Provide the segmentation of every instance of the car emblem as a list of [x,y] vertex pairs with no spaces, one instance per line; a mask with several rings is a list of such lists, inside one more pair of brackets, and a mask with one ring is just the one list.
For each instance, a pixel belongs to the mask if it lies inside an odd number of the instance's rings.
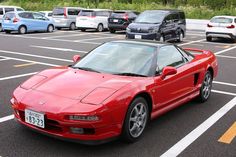
[[44,105],[46,102],[47,101],[39,101],[39,105]]

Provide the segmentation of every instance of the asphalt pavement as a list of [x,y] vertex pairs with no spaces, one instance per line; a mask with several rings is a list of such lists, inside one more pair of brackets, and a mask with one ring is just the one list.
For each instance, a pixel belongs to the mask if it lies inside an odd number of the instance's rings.
[[[124,39],[126,35],[122,32],[113,35],[108,32],[97,32],[91,31],[87,32],[62,30],[51,33],[33,33],[22,35],[0,33],[0,157],[63,157],[149,157],[165,156],[202,157],[236,157],[236,128],[232,127],[236,120],[236,57],[236,44],[228,40],[218,39],[211,42],[206,42],[204,32],[194,31],[187,31],[187,35],[183,43],[175,43],[183,48],[196,48],[210,50],[216,54],[219,65],[219,73],[213,84],[212,94],[209,100],[204,103],[199,103],[194,100],[179,107],[150,122],[143,137],[137,142],[132,144],[126,144],[118,140],[105,144],[97,146],[88,146],[76,143],[67,142],[45,136],[23,127],[14,121],[10,101],[14,89],[36,72],[55,66],[67,65],[72,64],[72,57],[76,54],[83,56],[100,44],[108,41]],[[225,138],[226,142],[219,140],[221,137],[232,137],[231,141],[227,143],[227,138]],[[232,134],[227,133],[227,130],[231,130],[234,129]]]

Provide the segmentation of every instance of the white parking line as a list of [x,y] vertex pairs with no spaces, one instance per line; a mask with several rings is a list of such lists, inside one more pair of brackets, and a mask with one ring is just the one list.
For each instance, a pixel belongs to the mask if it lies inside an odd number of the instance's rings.
[[216,52],[215,54],[217,55],[231,50],[236,49],[236,46],[233,46],[233,47],[226,49],[225,49],[221,51]]
[[93,40],[107,39],[112,38],[116,38],[116,36],[112,36],[110,37],[102,37],[96,38],[84,39],[78,40],[74,40],[74,42],[81,42]]
[[3,58],[5,59],[0,59],[0,61],[10,60],[7,58]]
[[61,65],[47,63],[30,60],[22,59],[12,57],[0,56],[1,57],[5,57],[10,59],[15,60],[26,62],[31,62],[29,63],[33,62],[37,64],[45,65],[50,66],[59,66]]
[[187,45],[194,43],[199,43],[197,42],[205,41],[205,39],[201,39],[199,40],[191,41],[186,43],[180,44],[178,44],[178,46],[182,46]]
[[161,157],[175,157],[179,155],[182,152],[192,143],[197,139],[222,117],[236,105],[236,97],[233,98],[233,99],[226,104],[220,109],[211,116],[196,128],[187,135],[173,146],[163,154],[162,153]]
[[86,33],[82,34],[76,34],[66,35],[56,36],[44,37],[41,39],[51,39],[58,38],[69,37],[82,36],[91,34],[92,33],[84,34]]
[[4,77],[0,78],[0,81],[12,79],[23,77],[33,75],[39,72],[31,72],[33,73],[29,73],[17,75],[6,77]]
[[[0,50],[0,53],[13,54],[24,56],[26,56],[40,58],[48,59],[53,60],[63,61],[67,62],[71,62],[71,60],[64,59],[52,57],[50,57],[38,55],[29,54],[16,52],[10,51]],[[6,57],[9,58],[11,57]]]
[[218,57],[227,58],[232,59],[236,59],[236,57],[232,56],[222,55],[215,55]]
[[217,81],[213,81],[213,83],[218,84],[230,86],[232,86],[236,87],[236,84],[229,83]]
[[70,49],[62,48],[50,47],[42,46],[34,45],[30,45],[30,47],[39,48],[48,49],[52,50],[56,50],[68,52],[74,52],[85,53],[89,53],[86,51],[81,51]]
[[212,90],[212,92],[222,94],[234,96],[236,96],[236,93],[234,93],[223,91],[216,90]]
[[2,118],[0,118],[0,123],[14,119],[14,115],[10,115]]

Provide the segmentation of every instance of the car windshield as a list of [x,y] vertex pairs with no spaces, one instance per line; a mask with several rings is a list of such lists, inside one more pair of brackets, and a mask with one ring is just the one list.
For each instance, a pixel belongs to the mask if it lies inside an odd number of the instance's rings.
[[210,22],[215,23],[232,23],[233,21],[233,19],[232,18],[222,17],[215,17],[211,19]]
[[92,51],[80,61],[72,67],[84,70],[102,73],[106,73],[119,75],[140,76],[149,76],[151,75],[154,56],[156,51],[156,47],[138,44],[129,43],[115,42],[110,42],[102,45]]
[[137,23],[152,23],[150,24],[161,23],[163,21],[165,13],[163,12],[144,12],[138,16],[135,21]]

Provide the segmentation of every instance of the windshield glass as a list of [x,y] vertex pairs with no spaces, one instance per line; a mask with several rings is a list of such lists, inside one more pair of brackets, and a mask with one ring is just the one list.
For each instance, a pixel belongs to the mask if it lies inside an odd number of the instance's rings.
[[215,17],[211,19],[210,22],[215,23],[232,23],[233,21],[233,19],[232,18],[220,17]]
[[[151,69],[153,62],[154,56],[156,51],[156,47],[137,44],[130,43],[110,42],[102,45],[92,51],[85,57],[72,67],[76,68],[80,68],[79,69],[97,72],[107,73],[112,74],[118,74],[116,75],[123,74],[133,76],[137,75],[148,76],[150,75]],[[136,75],[131,75],[134,74]]]
[[135,21],[137,23],[152,23],[150,24],[161,23],[163,21],[165,13],[163,12],[144,12],[138,16]]

